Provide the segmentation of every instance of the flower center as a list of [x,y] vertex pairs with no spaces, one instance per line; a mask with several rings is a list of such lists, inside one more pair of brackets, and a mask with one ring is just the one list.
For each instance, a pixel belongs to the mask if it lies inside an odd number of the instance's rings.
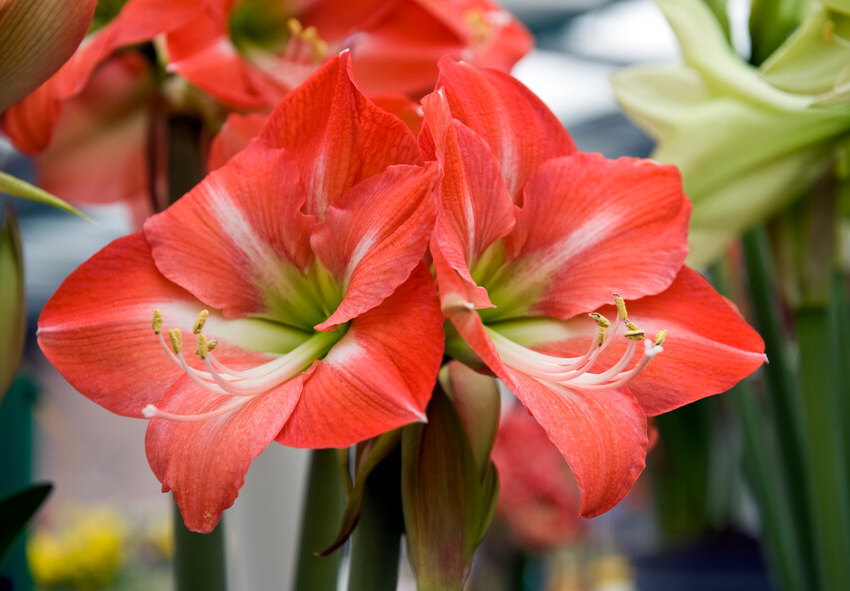
[[[612,323],[600,313],[589,314],[596,322],[598,327],[598,336],[593,341],[584,355],[571,357],[567,356],[556,356],[538,352],[515,342],[489,327],[485,327],[503,362],[506,366],[523,373],[538,380],[568,388],[583,390],[610,390],[626,385],[644,369],[655,355],[663,351],[662,344],[668,332],[661,330],[652,342],[646,338],[645,333],[628,318],[624,300],[617,294],[613,294],[619,317],[626,329],[623,336],[628,342],[626,349],[617,362],[608,369],[598,372],[591,371],[597,360],[613,341],[618,331],[619,323],[615,325],[610,335],[606,333]],[[643,349],[637,363],[631,364],[639,349]]]
[[309,26],[305,28],[298,19],[292,17],[290,12],[280,1],[262,0],[243,0],[235,6],[228,19],[228,30],[231,41],[240,53],[254,56],[257,52],[277,54],[287,61],[306,64],[320,62],[326,58],[328,53],[327,43],[321,39],[315,27]]
[[209,313],[206,309],[201,311],[191,330],[197,337],[197,348],[195,353],[206,369],[200,369],[189,365],[184,355],[182,334],[179,328],[172,328],[167,331],[170,343],[170,348],[162,333],[162,316],[160,310],[154,310],[152,327],[168,357],[177,365],[197,384],[210,393],[230,397],[230,399],[214,410],[205,413],[181,415],[164,411],[151,404],[145,407],[142,412],[146,418],[162,418],[178,421],[201,421],[223,415],[240,408],[259,396],[297,376],[310,366],[312,362],[325,356],[330,349],[340,338],[340,332],[318,332],[286,354],[268,362],[249,369],[236,370],[221,362],[213,353],[218,341],[208,339],[202,331]]

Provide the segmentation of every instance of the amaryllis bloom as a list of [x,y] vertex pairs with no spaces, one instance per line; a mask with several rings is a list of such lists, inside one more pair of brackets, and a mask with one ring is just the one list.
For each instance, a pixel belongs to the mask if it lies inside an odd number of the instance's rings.
[[196,3],[196,16],[167,35],[170,68],[226,104],[253,109],[273,106],[329,57],[348,47],[352,52],[355,77],[366,94],[401,93],[417,98],[432,88],[437,72],[436,63],[444,54],[461,57],[475,63],[508,70],[531,48],[531,36],[514,17],[488,0],[370,0],[353,3],[347,0],[207,0]]
[[208,177],[173,206],[145,222],[143,230],[113,242],[76,270],[45,306],[39,324],[39,345],[54,365],[83,394],[116,414],[149,418],[146,445],[149,462],[165,491],[172,490],[189,529],[209,533],[236,497],[251,460],[273,441],[296,447],[343,447],[423,418],[443,353],[442,321],[432,276],[421,262],[434,224],[433,187],[439,174],[435,165],[422,166],[414,137],[402,122],[372,105],[350,82],[347,54],[333,60],[277,107],[259,140]]
[[568,466],[560,452],[537,421],[518,403],[505,412],[500,422],[491,456],[499,474],[499,491],[498,512],[507,523],[514,537],[523,546],[536,551],[549,550],[568,543],[576,538],[581,528],[581,521],[578,517],[579,493]]
[[436,92],[424,98],[425,125],[419,139],[425,156],[439,161],[445,173],[431,248],[443,310],[457,334],[447,336],[447,352],[501,378],[539,422],[569,463],[582,493],[581,514],[590,517],[606,511],[624,497],[643,468],[647,446],[647,418],[706,396],[723,391],[764,363],[762,340],[698,274],[684,266],[689,208],[676,168],[638,159],[605,160],[601,155],[578,153],[564,130],[541,102],[510,76],[444,60]]

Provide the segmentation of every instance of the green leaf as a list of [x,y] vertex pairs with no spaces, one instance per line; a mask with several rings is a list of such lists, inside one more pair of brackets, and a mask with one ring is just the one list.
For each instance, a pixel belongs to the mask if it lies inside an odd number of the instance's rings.
[[322,556],[328,556],[340,547],[348,538],[356,525],[363,507],[365,489],[367,480],[370,474],[391,451],[397,447],[401,437],[401,430],[396,430],[384,434],[364,444],[359,444],[357,452],[357,466],[354,483],[351,489],[346,507],[343,513],[339,531],[334,540],[323,550],[316,555]]
[[7,210],[3,226],[0,230],[0,400],[2,398],[14,378],[23,351],[26,325],[22,253],[18,226],[10,206]]
[[0,561],[29,521],[50,493],[53,487],[50,483],[35,484],[0,501]]
[[4,193],[29,200],[47,204],[75,215],[91,223],[95,223],[90,218],[66,202],[47,192],[26,182],[4,172],[0,172],[0,193]]

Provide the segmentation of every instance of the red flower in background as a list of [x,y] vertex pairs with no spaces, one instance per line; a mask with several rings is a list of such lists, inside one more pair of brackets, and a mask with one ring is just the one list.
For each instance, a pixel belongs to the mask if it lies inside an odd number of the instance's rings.
[[553,115],[530,92],[509,76],[443,60],[436,92],[424,98],[425,124],[419,140],[426,158],[437,160],[445,172],[431,248],[443,310],[458,333],[447,340],[447,352],[495,374],[516,394],[566,458],[582,492],[581,514],[590,517],[608,510],[624,497],[643,468],[647,446],[647,418],[728,388],[764,363],[762,340],[697,273],[683,266],[690,206],[675,168],[635,159],[606,160],[598,154],[579,153]]
[[45,307],[39,322],[38,342],[48,358],[78,391],[117,414],[149,418],[146,445],[150,465],[166,491],[172,490],[188,528],[208,533],[235,499],[251,460],[274,440],[293,447],[343,447],[423,418],[443,354],[442,319],[430,274],[421,262],[433,225],[433,187],[438,178],[435,165],[423,167],[413,136],[402,122],[371,104],[351,83],[347,56],[332,60],[299,90],[287,97],[273,113],[260,141],[220,168],[170,208],[146,221],[143,230],[113,242],[72,273]]
[[[153,72],[139,65],[133,77],[126,70],[126,54],[137,44],[153,40],[169,62],[162,65],[224,104],[217,117],[230,108],[266,113],[328,59],[347,48],[352,50],[355,79],[368,94],[395,93],[381,102],[403,115],[410,112],[410,103],[401,100],[401,93],[417,99],[434,86],[437,60],[445,53],[477,64],[508,69],[531,48],[531,36],[513,17],[487,0],[370,0],[363,2],[329,0],[129,0],[115,19],[89,37],[68,63],[38,89],[0,117],[0,126],[19,150],[37,156],[48,148],[50,153],[35,158],[38,176],[60,196],[76,203],[133,200],[139,195],[139,178],[149,187],[161,182],[149,157],[163,152],[164,146],[150,144],[156,122],[151,117],[162,116],[163,103],[184,93],[170,91],[157,98]],[[125,101],[131,95],[136,102],[121,116],[109,102],[116,96]],[[111,181],[90,165],[83,168],[59,160],[70,155],[74,163],[82,159],[114,177]],[[108,95],[85,91],[89,86],[108,87]],[[113,150],[119,155],[104,162],[102,156]],[[144,214],[144,203],[136,200],[136,209]],[[117,187],[114,179],[127,180]],[[54,175],[55,165],[64,171]],[[65,148],[74,145],[73,155]]]
[[502,416],[491,456],[499,472],[499,492],[498,511],[508,524],[516,540],[525,547],[535,550],[547,550],[569,543],[575,539],[581,527],[578,512],[580,502],[579,491],[563,456],[537,421],[520,405],[514,405]]

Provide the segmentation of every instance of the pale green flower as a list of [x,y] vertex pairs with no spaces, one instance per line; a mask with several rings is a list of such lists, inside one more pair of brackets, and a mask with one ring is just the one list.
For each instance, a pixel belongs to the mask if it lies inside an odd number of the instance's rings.
[[[715,260],[729,243],[751,226],[774,216],[834,168],[850,123],[850,106],[843,93],[850,93],[839,82],[827,85],[825,73],[816,89],[826,93],[804,94],[813,88],[796,88],[796,93],[773,86],[762,71],[746,63],[730,46],[713,14],[701,0],[656,0],[682,45],[684,65],[636,67],[617,73],[613,80],[616,95],[624,110],[658,142],[653,158],[661,162],[676,164],[682,172],[685,190],[694,204],[690,234],[690,264],[699,265]],[[797,33],[766,62],[775,78],[782,72],[784,79],[793,81],[798,59],[809,59],[793,47]],[[844,15],[830,11],[843,28]],[[850,5],[847,0],[832,0],[833,4]],[[812,54],[812,68],[820,54]]]

